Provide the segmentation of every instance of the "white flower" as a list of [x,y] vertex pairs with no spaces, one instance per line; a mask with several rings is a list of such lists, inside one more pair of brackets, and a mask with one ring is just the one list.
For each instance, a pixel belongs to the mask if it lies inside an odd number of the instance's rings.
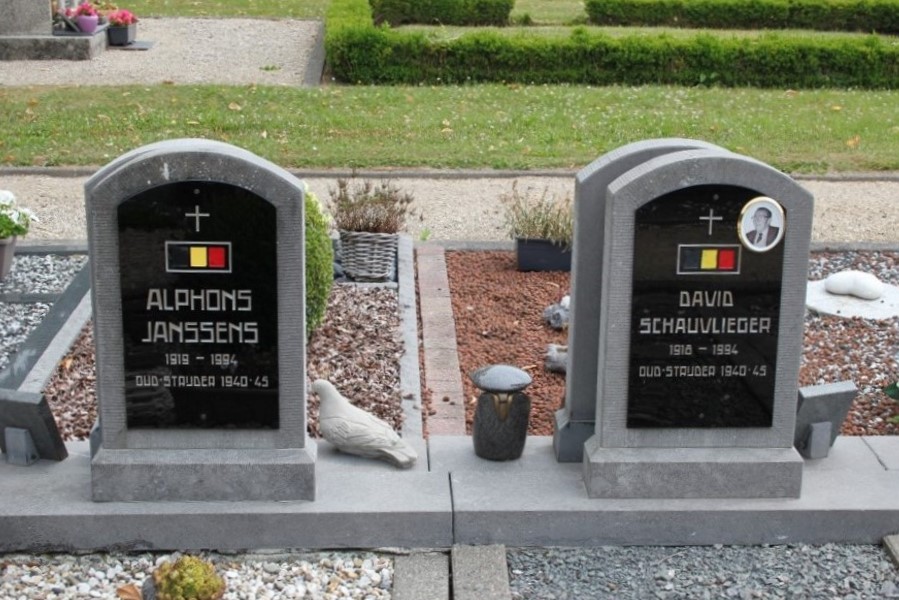
[[7,190],[0,190],[0,207],[4,208],[9,208],[15,206],[16,202],[16,198],[12,192]]
[[32,222],[38,222],[36,215],[30,209],[17,206],[15,195],[11,191],[5,190],[0,190],[0,236],[7,237],[10,235],[26,234]]

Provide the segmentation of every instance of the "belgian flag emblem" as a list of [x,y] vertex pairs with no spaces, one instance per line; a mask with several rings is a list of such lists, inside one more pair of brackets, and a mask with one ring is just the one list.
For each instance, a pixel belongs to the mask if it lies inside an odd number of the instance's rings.
[[713,275],[731,275],[740,273],[741,251],[741,245],[716,245],[682,244],[678,246],[678,255],[677,274],[682,275],[706,274]]
[[166,241],[165,245],[166,259],[166,272],[175,273],[231,273],[232,255],[231,242],[193,242],[189,241],[179,242]]

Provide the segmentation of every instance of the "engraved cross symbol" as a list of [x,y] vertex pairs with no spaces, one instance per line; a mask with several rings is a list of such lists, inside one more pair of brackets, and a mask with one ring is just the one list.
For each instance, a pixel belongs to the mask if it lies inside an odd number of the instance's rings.
[[707,216],[703,216],[699,217],[699,220],[707,220],[709,223],[709,229],[708,234],[710,237],[713,233],[713,229],[714,221],[719,221],[724,220],[722,216],[714,216],[714,210],[710,208],[709,214]]
[[200,231],[200,218],[204,217],[208,217],[211,215],[208,213],[201,213],[198,205],[195,205],[194,213],[185,213],[185,216],[194,218],[195,222],[195,231],[198,232]]

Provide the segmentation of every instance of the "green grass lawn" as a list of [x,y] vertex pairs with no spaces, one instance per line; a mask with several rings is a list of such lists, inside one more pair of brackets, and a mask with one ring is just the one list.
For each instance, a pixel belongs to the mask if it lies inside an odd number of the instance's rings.
[[569,24],[586,22],[587,15],[582,0],[516,0],[511,16],[513,22],[518,22],[527,15],[535,24]]
[[93,88],[0,88],[0,102],[6,109],[0,117],[0,165],[100,165],[131,149],[154,141],[182,137],[205,137],[239,145],[285,167],[363,167],[418,166],[454,168],[580,168],[608,150],[642,139],[675,136],[706,140],[765,161],[785,171],[809,172],[899,169],[899,92],[819,90],[807,91],[708,88],[533,86],[482,85],[454,87],[326,87],[312,90],[281,87],[176,86]]
[[[595,88],[571,86],[478,85],[457,87],[325,87],[313,90],[258,86],[158,86],[50,88],[0,87],[0,165],[102,165],[126,151],[151,142],[180,137],[204,137],[236,144],[286,167],[357,167],[421,166],[451,168],[579,168],[609,150],[637,140],[672,136],[702,139],[754,157],[790,172],[899,170],[899,92],[840,90],[771,90],[649,86]],[[176,16],[321,18],[330,0],[130,0],[126,5],[141,15]],[[528,14],[536,23],[576,23],[584,8],[575,0],[517,0],[515,15]],[[558,26],[559,36],[571,31]]]

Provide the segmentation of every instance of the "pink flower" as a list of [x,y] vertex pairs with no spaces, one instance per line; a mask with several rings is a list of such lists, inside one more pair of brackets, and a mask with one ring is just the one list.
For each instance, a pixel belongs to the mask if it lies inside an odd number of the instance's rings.
[[107,18],[111,26],[120,27],[124,27],[132,24],[138,21],[137,17],[130,11],[126,9],[119,9],[108,13]]
[[89,2],[82,2],[73,12],[70,16],[74,17],[81,16],[99,16],[94,6]]

